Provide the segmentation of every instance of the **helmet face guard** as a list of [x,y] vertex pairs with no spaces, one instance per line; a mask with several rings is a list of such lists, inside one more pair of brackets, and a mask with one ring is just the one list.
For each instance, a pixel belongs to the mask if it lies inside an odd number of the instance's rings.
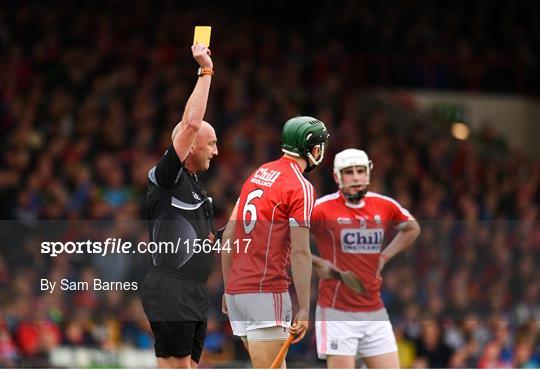
[[[321,163],[328,145],[328,141],[329,135],[323,122],[312,117],[304,116],[292,118],[285,123],[282,133],[281,142],[282,151],[287,154],[297,157],[304,158],[307,162],[306,172],[310,171]],[[315,147],[319,147],[320,151],[318,158],[314,158],[311,152]]]
[[[374,164],[372,162],[364,151],[356,149],[346,149],[336,155],[334,159],[334,167],[333,171],[337,179],[339,188],[347,199],[351,201],[357,201],[364,197],[367,192],[367,187],[370,183],[370,174]],[[359,184],[353,184],[345,186],[343,182],[342,170],[350,167],[363,167],[366,169],[367,177],[367,182]],[[354,186],[356,185],[366,185],[365,189],[355,194],[347,194],[342,190],[346,187]]]

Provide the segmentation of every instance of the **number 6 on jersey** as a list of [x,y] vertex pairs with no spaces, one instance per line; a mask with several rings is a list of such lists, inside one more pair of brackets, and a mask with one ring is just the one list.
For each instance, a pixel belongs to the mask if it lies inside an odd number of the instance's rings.
[[[261,198],[264,192],[262,189],[256,189],[251,192],[247,195],[246,203],[243,209],[243,222],[244,230],[246,234],[250,234],[254,228],[257,220],[257,210],[255,204],[250,203],[256,198],[258,199]],[[250,214],[249,223],[247,223],[247,217],[248,213]]]

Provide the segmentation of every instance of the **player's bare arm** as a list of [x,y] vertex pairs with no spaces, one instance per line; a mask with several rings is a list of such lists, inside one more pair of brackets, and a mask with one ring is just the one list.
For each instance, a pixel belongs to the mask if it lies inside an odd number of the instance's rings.
[[[234,232],[235,225],[237,213],[238,203],[236,203],[225,229],[223,233],[222,241],[222,245],[229,245],[233,244]],[[226,252],[221,253],[222,270],[223,276],[224,286],[227,287],[228,279],[229,275],[232,264],[232,259],[230,253]],[[227,315],[227,309],[225,301],[225,292],[222,298],[222,312]]]
[[377,273],[377,277],[379,277],[386,263],[392,258],[406,249],[411,246],[420,233],[420,227],[418,223],[415,219],[411,219],[403,225],[398,233],[390,243],[379,256],[379,259]]
[[311,264],[312,258],[309,246],[309,229],[302,227],[292,227],[290,232],[291,240],[291,267],[293,280],[299,303],[299,310],[295,318],[295,322],[289,332],[297,337],[292,343],[298,343],[305,335],[309,326],[308,322],[309,318],[310,294],[310,283],[312,268]]
[[[177,154],[179,159],[183,162],[190,152],[202,124],[206,109],[211,82],[211,74],[204,74],[198,78],[196,85],[187,103],[180,123],[175,128],[171,136],[173,141],[174,148]],[[213,64],[210,50],[205,46],[200,44],[196,44],[191,47],[193,57],[200,67],[209,70],[213,70]]]

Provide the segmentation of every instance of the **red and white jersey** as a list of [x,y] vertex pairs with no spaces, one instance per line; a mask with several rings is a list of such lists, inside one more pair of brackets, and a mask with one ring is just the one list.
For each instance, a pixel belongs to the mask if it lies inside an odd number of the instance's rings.
[[[294,160],[283,157],[278,160],[264,164],[260,167],[247,179],[242,188],[238,203],[234,240],[240,241],[240,251],[231,243],[232,265],[226,290],[230,294],[266,292],[286,292],[291,280],[287,272],[290,260],[290,226],[310,227],[310,220],[315,200],[314,187],[303,177],[301,167]],[[246,250],[244,239],[251,239],[250,244]]]
[[383,305],[380,295],[382,280],[377,278],[378,258],[382,248],[385,234],[389,227],[395,227],[399,229],[407,221],[413,218],[409,212],[393,199],[373,192],[368,192],[358,205],[348,203],[340,191],[338,192],[324,196],[316,201],[312,217],[312,233],[315,235],[321,258],[331,261],[339,270],[350,270],[359,276],[366,289],[366,294],[359,295],[338,280],[320,280],[318,304],[323,307],[355,312],[367,312],[381,309]]

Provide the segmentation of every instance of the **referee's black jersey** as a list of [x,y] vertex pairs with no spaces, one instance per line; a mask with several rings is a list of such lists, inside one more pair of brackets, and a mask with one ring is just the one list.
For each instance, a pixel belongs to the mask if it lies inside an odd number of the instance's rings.
[[212,234],[216,234],[213,219],[213,207],[211,198],[207,197],[206,192],[196,176],[183,166],[171,144],[159,162],[148,173],[147,209],[149,233],[150,240],[156,242],[172,242],[173,250],[157,252],[152,254],[152,263],[154,267],[169,270],[176,270],[180,275],[197,280],[206,280],[211,272],[212,254],[202,250],[194,254],[195,243],[201,244]]

